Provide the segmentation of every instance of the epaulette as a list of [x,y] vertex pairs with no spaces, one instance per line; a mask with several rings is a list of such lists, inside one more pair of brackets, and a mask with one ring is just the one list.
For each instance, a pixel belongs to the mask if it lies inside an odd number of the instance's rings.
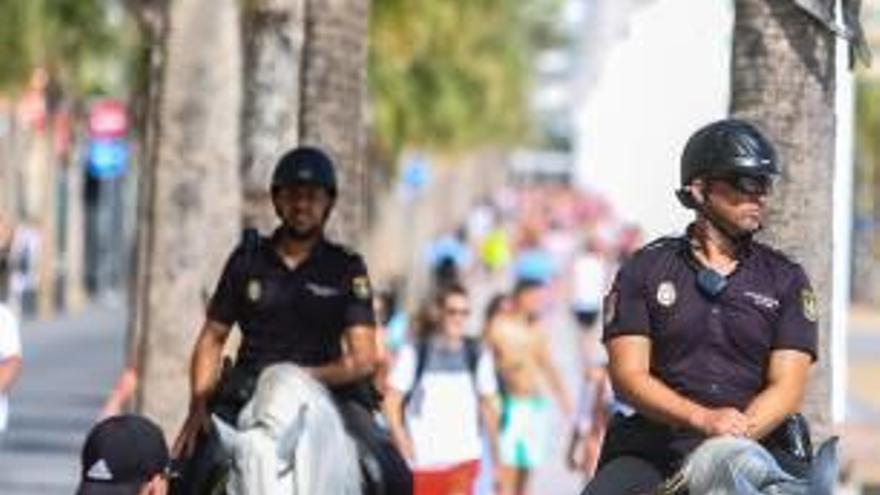
[[251,227],[243,229],[241,237],[241,247],[244,252],[251,253],[255,252],[259,249],[261,242],[261,237],[259,232],[256,228]]
[[645,252],[663,248],[680,248],[682,244],[687,242],[687,240],[684,236],[678,235],[671,235],[658,238],[643,246],[639,251]]
[[790,255],[776,248],[770,246],[761,242],[753,241],[752,244],[753,249],[759,249],[771,257],[785,264],[798,266],[801,264]]
[[326,246],[344,256],[350,258],[359,258],[361,257],[360,253],[359,253],[349,246],[334,242],[326,241]]

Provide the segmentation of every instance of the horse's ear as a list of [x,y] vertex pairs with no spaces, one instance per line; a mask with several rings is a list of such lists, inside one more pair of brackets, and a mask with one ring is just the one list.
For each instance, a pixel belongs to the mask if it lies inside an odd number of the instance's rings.
[[839,462],[837,452],[838,437],[832,437],[821,444],[811,466],[809,495],[831,495],[836,484],[839,468]]
[[233,456],[239,441],[240,433],[235,429],[217,416],[212,413],[211,418],[213,423],[222,447],[225,453],[229,456]]

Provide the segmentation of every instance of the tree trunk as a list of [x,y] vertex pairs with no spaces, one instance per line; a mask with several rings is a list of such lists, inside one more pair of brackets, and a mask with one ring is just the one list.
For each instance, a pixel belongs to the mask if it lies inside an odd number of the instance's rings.
[[826,437],[831,431],[830,350],[832,238],[832,196],[835,138],[834,96],[835,90],[835,40],[830,32],[790,1],[768,0],[737,0],[733,49],[731,114],[758,123],[776,143],[782,166],[782,179],[771,201],[767,229],[761,236],[771,244],[781,249],[803,265],[812,280],[818,299],[820,320],[819,358],[813,370],[805,404],[815,437]]
[[157,420],[169,436],[178,429],[185,413],[188,399],[188,364],[196,333],[204,315],[205,295],[211,291],[225,259],[237,241],[240,228],[239,131],[241,82],[239,4],[238,0],[186,0],[170,3],[167,20],[168,28],[162,41],[164,52],[160,82],[160,105],[148,110],[159,113],[148,119],[147,143],[152,159],[144,173],[148,192],[140,198],[139,221],[145,225],[139,236],[139,283],[134,326],[139,332],[141,354],[137,359],[141,380],[138,399],[139,410]]
[[276,222],[267,187],[275,164],[280,154],[299,143],[300,69],[303,53],[305,0],[258,0],[251,3],[244,14],[244,96],[242,112],[242,174],[244,198],[244,224],[266,231]]
[[303,53],[300,114],[300,140],[303,144],[319,146],[328,151],[338,166],[340,194],[329,228],[331,236],[343,242],[353,243],[359,240],[366,228],[366,176],[363,156],[366,142],[364,111],[366,95],[366,76],[369,0],[307,0],[305,18],[306,35]]

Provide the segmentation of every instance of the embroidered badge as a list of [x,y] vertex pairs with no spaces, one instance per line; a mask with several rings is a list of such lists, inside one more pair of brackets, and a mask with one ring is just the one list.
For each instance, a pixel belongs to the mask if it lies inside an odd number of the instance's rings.
[[677,298],[677,293],[674,284],[670,281],[665,281],[658,285],[656,296],[657,302],[664,307],[671,307],[675,302]]
[[806,319],[811,322],[816,322],[818,318],[818,313],[817,302],[815,294],[812,290],[808,288],[801,289],[801,301],[803,314]]
[[261,298],[262,292],[262,286],[260,280],[255,278],[251,278],[253,279],[249,279],[247,286],[247,297],[250,302],[257,302]]
[[371,290],[369,281],[366,276],[357,276],[352,281],[352,289],[353,293],[357,298],[365,300],[371,298]]
[[605,297],[603,303],[603,321],[606,326],[611,324],[615,319],[617,314],[618,294],[617,290],[611,290]]

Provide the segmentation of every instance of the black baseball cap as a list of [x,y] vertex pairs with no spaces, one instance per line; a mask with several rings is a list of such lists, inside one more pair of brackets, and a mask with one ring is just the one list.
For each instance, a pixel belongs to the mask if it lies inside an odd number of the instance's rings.
[[137,495],[144,484],[156,475],[166,471],[170,461],[168,449],[162,432],[156,424],[144,417],[136,415],[121,415],[108,418],[95,425],[89,433],[81,453],[81,479],[76,495]]

